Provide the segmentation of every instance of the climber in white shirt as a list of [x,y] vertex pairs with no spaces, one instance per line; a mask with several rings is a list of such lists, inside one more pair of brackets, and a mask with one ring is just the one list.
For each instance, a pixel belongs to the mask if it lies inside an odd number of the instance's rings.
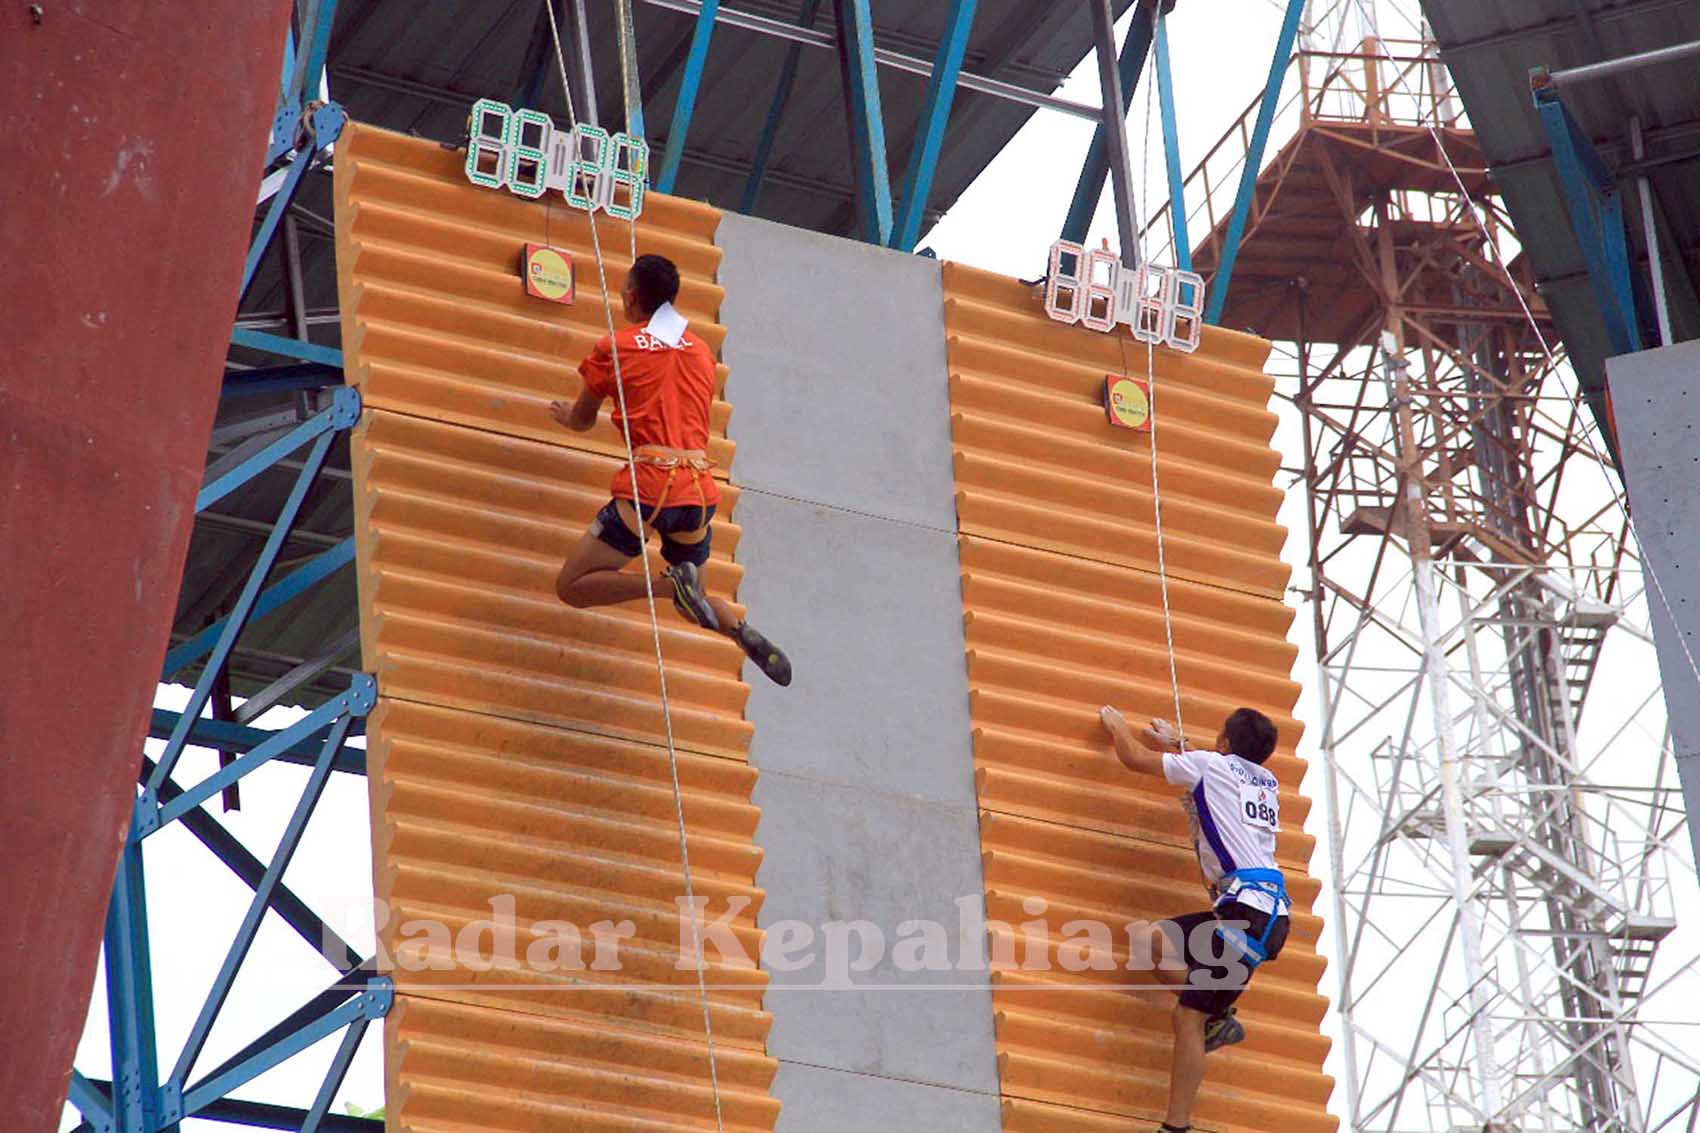
[[1277,729],[1265,714],[1243,706],[1228,717],[1211,751],[1188,747],[1172,725],[1158,719],[1137,733],[1116,708],[1106,707],[1100,713],[1120,761],[1132,771],[1161,777],[1186,791],[1181,800],[1189,818],[1194,846],[1213,907],[1170,918],[1152,927],[1152,955],[1178,941],[1185,953],[1186,972],[1156,968],[1154,974],[1180,995],[1172,1017],[1175,1038],[1168,1107],[1161,1131],[1183,1133],[1190,1129],[1191,1110],[1203,1077],[1206,1052],[1243,1040],[1245,1033],[1232,1008],[1256,967],[1279,954],[1288,934],[1290,905],[1274,855],[1279,824],[1278,780],[1263,766],[1277,745]]

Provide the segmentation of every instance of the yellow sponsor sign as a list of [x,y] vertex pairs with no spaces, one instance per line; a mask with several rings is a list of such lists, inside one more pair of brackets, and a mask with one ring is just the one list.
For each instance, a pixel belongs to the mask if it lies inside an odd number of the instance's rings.
[[1111,425],[1142,431],[1149,431],[1151,422],[1151,405],[1148,388],[1143,381],[1122,375],[1107,375],[1104,392],[1104,404],[1108,421]]
[[564,250],[541,244],[526,243],[521,260],[521,273],[527,294],[554,302],[569,305],[574,302],[575,282],[575,271],[572,254]]

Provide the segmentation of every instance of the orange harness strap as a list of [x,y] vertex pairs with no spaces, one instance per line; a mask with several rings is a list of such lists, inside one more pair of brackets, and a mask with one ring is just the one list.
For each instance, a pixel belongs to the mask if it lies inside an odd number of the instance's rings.
[[[716,464],[703,450],[682,450],[659,445],[643,445],[636,448],[634,458],[636,462],[667,469],[667,478],[649,514],[651,519],[666,507],[678,473],[685,468],[698,473],[710,471]],[[640,538],[644,535],[640,502],[630,501],[633,514],[639,519],[639,527],[635,532]],[[698,496],[698,506],[706,509],[706,498],[698,478],[692,477]],[[638,494],[634,483],[634,496]]]

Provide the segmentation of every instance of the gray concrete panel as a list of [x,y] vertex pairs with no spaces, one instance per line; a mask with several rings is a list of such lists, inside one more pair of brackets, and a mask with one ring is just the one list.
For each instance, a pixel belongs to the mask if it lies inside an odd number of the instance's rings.
[[718,278],[727,291],[719,317],[729,329],[722,356],[730,368],[728,396],[735,409],[729,431],[739,447],[732,472],[735,482],[839,507],[955,530],[942,289],[937,261],[727,213],[715,238],[725,253]]
[[[729,214],[719,227],[732,437],[738,445],[741,596],[753,621],[792,654],[796,680],[781,690],[750,669],[751,763],[759,768],[762,924],[768,931],[770,1053],[780,1061],[781,1128],[806,1133],[902,1128],[992,1133],[1001,1125],[991,999],[984,961],[983,882],[974,788],[939,268],[934,262]],[[944,970],[916,970],[915,920],[939,924]],[[878,939],[878,959],[850,967],[869,939]]]
[[[1700,340],[1608,359],[1607,368],[1614,413],[1637,537],[1652,573],[1647,589],[1664,693],[1678,758],[1677,762],[1689,815],[1700,814],[1700,677],[1695,670],[1700,654]],[[1700,861],[1700,824],[1691,819],[1689,826],[1696,856]]]
[[958,552],[953,535],[745,490],[735,515],[742,529],[737,557],[747,570],[740,593],[754,623],[786,649],[795,663],[795,680],[789,688],[775,687],[750,666],[745,672],[752,689],[745,715],[756,725],[749,758],[762,771],[779,771],[972,808],[975,801]]
[[1001,1129],[1000,1099],[994,1094],[973,1093],[781,1061],[773,1089],[784,1102],[776,1129],[780,1133],[981,1133]]
[[[984,912],[976,811],[763,771],[754,796],[763,813],[756,835],[765,855],[756,881],[767,893],[759,922],[768,933],[764,965],[772,977],[765,1004],[775,1017],[768,1052],[778,1059],[990,1093],[997,1091],[991,1000],[985,969]],[[931,956],[937,970],[914,970],[927,959],[913,942],[921,937],[915,920],[938,925]]]

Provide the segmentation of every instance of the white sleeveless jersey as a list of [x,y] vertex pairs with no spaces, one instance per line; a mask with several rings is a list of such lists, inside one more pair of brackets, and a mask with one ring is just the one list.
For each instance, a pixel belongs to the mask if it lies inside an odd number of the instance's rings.
[[1182,799],[1190,821],[1192,839],[1205,879],[1220,902],[1233,899],[1266,913],[1275,913],[1274,898],[1254,887],[1244,887],[1224,875],[1243,868],[1276,869],[1275,848],[1279,823],[1278,780],[1263,767],[1237,755],[1190,749],[1182,754],[1166,753],[1163,758],[1165,777],[1170,783],[1190,789]]

